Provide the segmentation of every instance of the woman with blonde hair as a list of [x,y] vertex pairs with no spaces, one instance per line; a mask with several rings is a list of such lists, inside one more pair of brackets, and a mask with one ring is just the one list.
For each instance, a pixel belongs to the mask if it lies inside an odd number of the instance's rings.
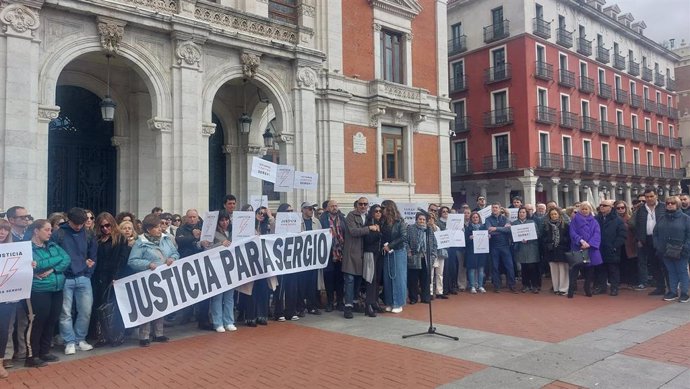
[[124,221],[118,224],[118,228],[121,233],[125,238],[127,242],[128,246],[132,247],[135,241],[137,240],[138,236],[133,224],[131,221]]
[[590,262],[586,264],[574,267],[570,271],[570,289],[568,293],[568,297],[572,297],[579,270],[582,269],[585,276],[584,290],[587,297],[592,297],[592,284],[594,281],[594,275],[595,267],[601,265],[603,261],[601,254],[599,250],[601,242],[601,231],[600,226],[594,216],[594,207],[587,201],[583,201],[580,205],[578,212],[574,213],[570,225],[570,251],[587,251]]
[[383,212],[382,237],[384,257],[384,267],[383,271],[384,277],[384,298],[386,306],[386,311],[396,313],[402,312],[406,297],[407,265],[407,252],[406,248],[407,240],[407,226],[399,211],[394,201],[390,200],[384,200],[381,205]]

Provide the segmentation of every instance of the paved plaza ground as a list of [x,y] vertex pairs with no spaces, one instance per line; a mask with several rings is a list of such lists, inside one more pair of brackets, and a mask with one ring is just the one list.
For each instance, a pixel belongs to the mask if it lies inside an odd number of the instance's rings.
[[461,294],[448,300],[435,300],[433,306],[438,331],[459,337],[459,342],[430,336],[401,339],[403,334],[426,331],[428,327],[428,306],[424,304],[408,305],[400,315],[384,314],[372,319],[358,313],[353,320],[345,320],[339,312],[310,315],[296,322],[271,322],[267,327],[249,328],[242,326],[234,333],[199,332],[192,326],[165,329],[173,341],[141,349],[133,338],[119,348],[103,348],[66,357],[59,351],[61,361],[39,369],[12,368],[9,379],[0,381],[0,388],[243,388],[495,388],[690,388],[690,304],[668,303],[642,292],[622,289],[619,297],[601,295],[590,298],[578,295],[571,300],[545,292],[538,294],[489,293],[482,295]]

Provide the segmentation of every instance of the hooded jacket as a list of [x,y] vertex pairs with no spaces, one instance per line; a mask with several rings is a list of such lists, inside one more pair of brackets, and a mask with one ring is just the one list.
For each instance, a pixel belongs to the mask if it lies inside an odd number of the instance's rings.
[[71,260],[69,268],[64,271],[67,278],[73,278],[83,276],[90,278],[95,270],[96,264],[90,268],[86,265],[86,259],[92,259],[95,263],[97,260],[97,241],[94,233],[84,228],[78,231],[71,228],[68,222],[60,224],[58,229],[51,237],[51,241],[55,242],[66,251]]

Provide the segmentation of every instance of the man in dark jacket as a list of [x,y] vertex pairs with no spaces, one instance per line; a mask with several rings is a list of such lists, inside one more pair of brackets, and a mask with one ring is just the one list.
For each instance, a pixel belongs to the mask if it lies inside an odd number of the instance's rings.
[[686,193],[683,193],[679,195],[680,203],[681,201],[681,206],[680,210],[686,215],[690,215],[690,195]]
[[[73,208],[68,211],[67,216],[68,221],[60,225],[57,231],[52,235],[51,240],[58,244],[69,254],[71,261],[70,266],[64,273],[66,279],[63,291],[63,305],[59,324],[61,337],[65,340],[65,355],[75,354],[77,349],[81,351],[88,351],[94,347],[85,341],[90,321],[93,301],[91,278],[96,265],[97,243],[95,235],[91,232],[83,228],[87,218],[87,212],[81,208]],[[72,312],[74,303],[76,304],[77,318],[73,321]]]
[[345,216],[340,211],[336,200],[328,201],[326,212],[321,215],[320,222],[322,228],[329,228],[333,237],[333,242],[328,264],[323,270],[324,282],[328,301],[326,307],[326,312],[332,312],[335,303],[338,309],[344,308],[343,303],[344,280],[342,270],[342,265],[344,241],[344,237],[346,226]]
[[636,289],[641,290],[645,288],[648,280],[648,268],[651,270],[654,281],[655,289],[648,295],[656,295],[663,296],[666,291],[666,280],[667,276],[664,266],[661,261],[657,256],[653,241],[653,231],[655,226],[658,221],[665,213],[665,204],[659,203],[655,188],[647,188],[644,192],[645,202],[640,207],[634,215],[635,225],[635,237],[638,247],[638,280],[639,284]]
[[494,286],[494,292],[500,292],[501,282],[500,271],[499,273],[501,262],[506,270],[508,287],[511,292],[517,293],[515,286],[514,265],[510,248],[511,231],[510,229],[511,225],[508,219],[500,213],[501,209],[500,203],[492,203],[492,214],[486,218],[485,224],[490,236],[490,254],[492,261],[492,282]]
[[600,251],[602,255],[603,262],[603,266],[596,267],[595,294],[600,293],[605,293],[607,277],[610,285],[610,296],[617,296],[620,282],[620,254],[626,239],[626,232],[623,220],[618,216],[616,212],[612,212],[614,200],[602,200],[599,207],[599,214],[595,217],[600,226],[601,234],[601,242]]

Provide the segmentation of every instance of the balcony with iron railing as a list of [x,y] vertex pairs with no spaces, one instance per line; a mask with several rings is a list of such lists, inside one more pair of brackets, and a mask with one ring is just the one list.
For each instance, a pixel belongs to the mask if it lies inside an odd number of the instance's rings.
[[642,104],[642,97],[633,93],[631,93],[630,98],[630,103],[631,107],[636,108],[640,108]]
[[617,137],[623,139],[632,139],[633,137],[633,131],[631,127],[620,124],[618,124],[617,129]]
[[608,84],[603,83],[599,83],[598,88],[598,96],[602,98],[609,99],[612,97],[612,86]]
[[602,63],[606,64],[610,62],[610,50],[602,46],[598,46],[597,49],[596,56],[596,60]]
[[578,43],[577,52],[585,56],[591,56],[592,54],[592,41],[586,39],[582,37],[578,38]]
[[683,147],[682,140],[682,138],[671,138],[671,142],[670,147],[673,148],[678,148],[678,149]]
[[556,110],[547,106],[536,106],[536,122],[546,124],[556,124]]
[[661,135],[658,135],[658,145],[667,147],[670,146],[671,142],[671,138],[669,136],[663,135],[659,134]]
[[642,79],[645,81],[651,82],[653,78],[653,72],[651,68],[648,68],[643,66],[642,69]]
[[516,169],[516,154],[512,153],[507,154],[497,155],[488,155],[483,157],[483,163],[484,171],[509,170]]
[[510,79],[512,76],[512,67],[510,63],[500,65],[485,69],[484,78],[485,84],[488,84],[502,81]]
[[561,154],[544,152],[538,152],[537,157],[538,161],[537,168],[541,169],[550,170],[561,170],[563,163],[563,159]]
[[459,92],[461,92],[467,90],[466,76],[463,74],[464,75],[460,75],[453,77],[452,76],[449,80],[449,89],[450,93]]
[[644,100],[644,104],[643,109],[646,111],[651,112],[655,112],[656,110],[656,105],[655,101],[645,98]]
[[467,132],[471,131],[470,130],[470,117],[468,116],[456,116],[454,123],[453,129],[457,134]]
[[627,91],[620,89],[616,89],[615,100],[618,103],[623,104],[627,104],[629,101],[629,97]]
[[670,77],[667,77],[666,82],[666,89],[670,91],[677,91],[676,86],[676,81]]
[[657,115],[662,116],[667,116],[669,112],[668,111],[668,106],[665,104],[659,103],[658,102],[656,111]]
[[671,107],[669,107],[668,117],[672,119],[679,119],[679,113],[678,109]]
[[494,128],[504,126],[513,123],[513,113],[512,108],[504,108],[491,111],[484,112],[483,119],[484,127],[489,128]]
[[572,112],[566,111],[560,111],[560,117],[559,126],[565,128],[572,129],[576,128],[579,124],[579,115]]
[[662,73],[658,72],[655,72],[654,77],[654,84],[661,87],[665,86],[665,77]]
[[601,135],[606,136],[616,135],[616,125],[612,122],[604,120],[601,120],[600,123]]
[[452,170],[451,172],[453,176],[459,176],[468,175],[472,173],[471,166],[471,160],[467,159],[462,160],[451,160],[451,166]]
[[455,54],[461,53],[467,50],[466,35],[460,35],[462,36],[455,37],[448,40],[448,56],[451,56]]
[[646,132],[643,130],[637,129],[633,129],[632,132],[632,139],[635,141],[641,142],[645,142],[646,140]]
[[547,21],[540,18],[533,18],[533,34],[542,38],[547,39],[551,38],[551,23]]
[[509,20],[503,20],[502,22],[484,27],[483,29],[484,43],[490,43],[502,39],[506,38],[510,36],[509,27]]
[[646,143],[654,145],[658,145],[659,143],[659,138],[657,133],[647,132],[646,133]]
[[625,70],[626,66],[626,64],[625,57],[617,53],[613,53],[613,67],[619,70]]
[[587,116],[583,116],[581,122],[581,126],[580,130],[584,132],[596,133],[600,132],[599,123],[597,120],[592,117]]
[[580,76],[579,91],[585,93],[593,93],[594,91],[594,79],[584,76]]
[[535,66],[536,64],[535,77],[537,78],[549,81],[553,79],[553,65],[542,61],[536,61]]
[[640,74],[640,65],[639,63],[629,59],[628,64],[628,73],[633,76],[639,76]]
[[575,87],[575,73],[567,70],[565,69],[559,69],[559,81],[558,79],[559,84],[568,87]]
[[573,45],[573,36],[572,38],[573,33],[568,31],[564,28],[557,28],[556,31],[557,37],[556,42],[557,44],[567,48],[571,48]]

